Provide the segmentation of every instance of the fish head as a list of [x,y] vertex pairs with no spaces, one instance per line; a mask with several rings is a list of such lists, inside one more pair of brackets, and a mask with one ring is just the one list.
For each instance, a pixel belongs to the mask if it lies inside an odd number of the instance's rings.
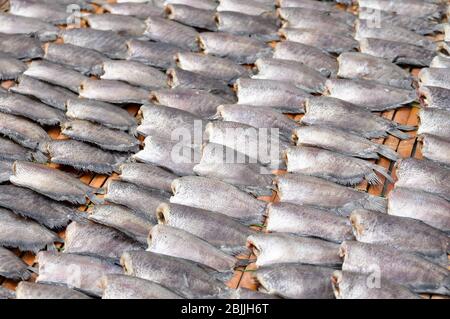
[[377,217],[379,213],[362,209],[358,209],[353,211],[349,217],[353,232],[356,238],[359,239],[369,233],[376,227],[378,218]]
[[162,203],[157,207],[156,212],[156,216],[159,224],[166,225],[167,225],[170,217],[171,209],[171,205],[166,203]]
[[256,257],[260,256],[262,247],[261,246],[259,241],[258,240],[258,235],[250,235],[247,239],[246,247],[249,248]]
[[134,272],[133,267],[133,259],[132,252],[126,252],[124,253],[123,253],[120,259],[120,264],[123,268],[124,269],[124,273],[128,275],[133,275]]
[[340,284],[341,284],[343,275],[342,271],[336,270],[338,271],[334,271],[331,278],[331,282],[333,290],[334,293],[336,298],[339,299],[341,298]]

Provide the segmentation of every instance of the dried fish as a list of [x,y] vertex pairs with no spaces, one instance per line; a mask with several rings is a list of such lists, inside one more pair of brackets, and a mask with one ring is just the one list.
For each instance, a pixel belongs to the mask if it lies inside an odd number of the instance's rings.
[[36,253],[40,250],[48,247],[49,249],[53,248],[53,242],[63,242],[56,234],[35,222],[18,216],[11,211],[6,209],[0,208],[0,225],[1,229],[0,236],[0,246],[15,248],[19,249],[22,251],[28,251]]
[[284,8],[288,7],[312,9],[319,11],[328,11],[333,10],[333,3],[331,2],[318,2],[315,0],[275,0],[276,3],[278,7]]
[[135,163],[126,163],[121,165],[119,169],[120,173],[119,177],[123,181],[135,184],[142,187],[149,188],[157,189],[169,192],[171,192],[171,185],[172,181],[178,177],[178,176],[171,173],[157,166],[151,164]]
[[83,120],[73,120],[63,123],[61,126],[61,133],[73,139],[90,143],[97,145],[103,149],[124,152],[134,151],[138,150],[140,142],[134,136],[122,131],[109,129],[100,125],[91,123]]
[[420,124],[417,134],[428,134],[443,138],[449,140],[450,138],[450,110],[446,110],[430,108],[425,108],[420,110],[419,116],[420,118]]
[[279,299],[281,298],[267,293],[256,291],[249,289],[241,287],[240,287],[233,291],[231,296],[230,299]]
[[146,2],[141,3],[135,2],[137,3],[131,2],[126,2],[122,3],[106,3],[101,7],[112,14],[121,15],[134,16],[138,18],[145,19],[150,16],[163,16],[163,9]]
[[170,200],[171,203],[179,204],[194,207],[224,214],[248,224],[261,222],[266,207],[266,203],[258,200],[244,192],[241,191],[236,187],[216,179],[211,179],[203,177],[191,176],[186,176],[173,181],[172,184],[173,195]]
[[59,32],[58,28],[51,24],[35,18],[26,17],[10,14],[0,12],[0,33],[11,34],[23,34],[36,36],[39,40],[44,41],[52,41],[56,39]]
[[90,297],[76,290],[65,287],[65,286],[53,284],[42,284],[22,281],[18,285],[16,289],[16,298],[19,299],[91,299]]
[[427,108],[436,108],[441,109],[450,110],[450,90],[438,87],[420,86],[418,91],[425,103]]
[[41,46],[41,42],[35,38],[23,35],[15,34],[8,34],[0,33],[0,51],[11,55],[19,59],[28,60],[36,58],[40,58],[44,56],[44,51]]
[[423,134],[419,137],[423,141],[422,153],[425,158],[429,159],[450,167],[450,141],[444,138],[432,135],[427,134]]
[[86,204],[86,197],[94,201],[96,200],[94,193],[98,191],[98,190],[81,182],[79,179],[67,173],[44,165],[19,161],[15,161],[13,168],[13,174],[9,180],[15,185],[25,187],[51,198],[58,201],[67,201],[78,204]]
[[325,239],[333,242],[340,243],[346,240],[350,240],[354,238],[352,233],[351,226],[347,218],[339,216],[332,212],[325,210],[316,208],[312,206],[300,205],[296,205],[288,203],[271,203],[267,208],[268,220],[266,229],[268,232],[283,233],[291,233],[299,235]]
[[4,248],[0,247],[0,276],[10,279],[15,280],[27,280],[31,277],[31,273],[28,269],[28,265],[26,264],[18,257],[12,252]]
[[329,10],[318,10],[315,8],[310,8],[298,6],[294,6],[292,7],[280,7],[277,11],[278,16],[283,20],[285,20],[294,26],[298,23],[301,25],[304,17],[312,17],[316,18],[320,20],[327,19],[332,22],[344,23],[352,27],[357,17],[350,12],[339,10],[332,10],[332,8]]
[[218,4],[215,0],[166,0],[165,2],[166,6],[168,4],[180,4],[187,5],[191,6],[195,8],[211,10],[215,10]]
[[84,98],[97,100],[105,102],[120,104],[127,103],[131,103],[142,104],[148,101],[150,93],[148,90],[130,85],[120,81],[87,79],[87,80],[81,82],[79,86],[79,95]]
[[327,30],[327,32],[338,35],[341,34],[351,34],[353,31],[353,26],[345,22],[338,19],[332,17],[328,12],[324,11],[316,11],[312,10],[313,14],[307,11],[303,11],[303,16],[299,19],[286,19],[283,13],[284,13],[285,7],[278,10],[279,15],[282,19],[287,20],[283,25],[283,28],[302,28],[306,29]]
[[108,31],[112,31],[122,35],[139,36],[143,36],[146,26],[144,22],[137,18],[130,16],[111,14],[91,14],[83,17],[87,22],[90,28],[97,30]]
[[423,68],[419,73],[418,77],[421,85],[426,86],[439,87],[447,89],[450,89],[450,75],[449,71],[445,68]]
[[217,29],[214,15],[216,11],[211,10],[196,8],[189,5],[177,4],[166,4],[165,11],[167,18],[184,24],[190,26],[213,31]]
[[256,0],[248,0],[244,2],[239,0],[219,0],[219,5],[217,8],[217,12],[225,11],[236,12],[240,12],[245,14],[259,16],[267,13],[274,10],[274,2],[270,5]]
[[108,274],[122,274],[123,271],[121,267],[106,260],[95,257],[64,253],[50,252],[41,252],[37,255],[37,259],[39,266],[39,275],[36,281],[39,283],[45,283],[62,284],[72,288],[97,296],[102,295],[102,290],[99,285],[102,277]]
[[398,14],[413,16],[423,16],[434,15],[438,17],[442,14],[445,7],[438,4],[432,3],[426,1],[416,0],[358,0],[358,6],[375,10],[394,12]]
[[0,158],[0,181],[1,183],[9,181],[11,174],[12,176],[12,171],[13,161],[7,160],[1,160]]
[[41,159],[39,158],[43,155],[38,153],[33,153],[31,150],[27,149],[20,145],[15,143],[11,140],[7,138],[0,137],[0,159],[3,160],[11,160],[9,161],[20,160],[31,161],[36,158],[37,159]]
[[18,0],[10,0],[10,8],[9,13],[15,15],[38,19],[49,23],[56,24],[69,24],[71,13],[67,9],[65,5],[57,3],[50,4],[48,3],[39,3],[38,1]]
[[127,42],[128,52],[125,59],[135,61],[148,65],[164,69],[171,67],[174,63],[174,56],[179,52],[186,51],[176,46],[171,44],[159,42],[140,41],[133,39]]
[[14,57],[8,54],[3,54],[5,53],[0,52],[0,80],[15,80],[27,69],[27,65]]

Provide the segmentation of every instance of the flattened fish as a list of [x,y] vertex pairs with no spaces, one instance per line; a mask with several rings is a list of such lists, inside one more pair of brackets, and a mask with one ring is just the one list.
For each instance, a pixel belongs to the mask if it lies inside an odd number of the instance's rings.
[[443,138],[449,140],[450,138],[450,110],[445,110],[430,108],[422,108],[419,114],[420,120],[420,124],[417,134],[426,134],[435,135]]
[[38,39],[24,35],[14,34],[6,34],[0,33],[0,51],[11,55],[19,59],[24,60],[30,60],[36,58],[42,58],[44,55],[44,51],[41,46],[41,43]]
[[288,19],[284,16],[283,12],[285,8],[278,9],[279,16],[284,20],[288,20],[283,24],[283,28],[300,28],[321,30],[325,30],[333,34],[351,34],[353,30],[353,26],[350,25],[344,21],[342,21],[333,17],[325,11],[316,11],[312,14],[307,11],[303,11],[302,17],[298,19],[292,19],[292,17]]
[[373,276],[344,271],[346,272],[336,270],[333,274],[332,279],[331,279],[335,296],[338,299],[420,299],[419,295],[415,294],[405,287],[385,279],[381,278],[377,286],[373,280]]
[[174,180],[172,183],[173,196],[169,199],[171,203],[179,204],[194,207],[224,214],[249,224],[254,223],[261,223],[266,206],[266,202],[260,201],[231,185],[216,179],[211,179],[203,177],[191,176],[187,176]]
[[57,235],[46,228],[31,220],[25,219],[15,214],[11,211],[6,209],[0,208],[0,223],[1,227],[0,238],[0,245],[6,247],[17,248],[23,251],[28,251],[36,253],[40,250],[48,247],[49,249],[53,248],[53,242],[63,242]]
[[314,69],[322,74],[322,75],[327,77],[336,74],[338,71],[338,63],[336,58],[316,47],[300,43],[288,41],[283,41],[276,44],[274,51],[273,58],[286,60],[290,60],[302,63],[307,66]]
[[338,243],[342,242],[345,240],[350,240],[354,238],[352,232],[351,226],[347,218],[338,215],[329,211],[305,205],[296,205],[288,203],[273,203],[268,205],[268,220],[266,229],[268,232],[283,233],[289,233],[296,234],[300,236],[305,236],[319,238]]
[[26,264],[18,257],[12,252],[4,248],[0,247],[0,276],[10,279],[15,280],[27,280],[31,277],[31,273],[28,269],[28,265]]
[[[293,23],[293,26],[297,24],[297,23],[302,24],[302,20],[305,16],[317,18],[321,20],[327,18],[333,22],[339,22],[344,23],[352,27],[357,17],[351,13],[347,11],[339,10],[332,10],[331,6],[328,10],[320,10],[313,8],[302,7],[300,6],[284,7],[280,7],[277,11],[278,16],[282,19],[288,21],[289,23]],[[310,1],[315,6],[316,8],[314,1]],[[320,2],[319,6],[322,4]]]
[[59,33],[59,29],[53,25],[49,23],[43,21],[36,18],[32,18],[26,17],[10,14],[0,12],[0,33],[11,34],[23,34],[36,36],[39,40],[44,41],[52,41],[56,39]]
[[318,2],[314,0],[275,0],[276,3],[278,7],[285,8],[291,8],[289,7],[300,8],[313,9],[319,11],[328,11],[333,10],[333,3],[329,2]]
[[269,56],[273,50],[262,41],[244,36],[233,35],[223,32],[202,32],[198,37],[198,42],[200,47],[204,53],[226,58],[228,58],[240,64],[250,64],[255,62],[259,58]]
[[146,2],[141,3],[135,2],[137,3],[131,2],[126,2],[122,3],[107,3],[101,6],[108,12],[113,14],[120,15],[127,15],[134,16],[138,18],[145,19],[150,16],[163,16],[163,9]]
[[423,99],[426,107],[431,108],[437,108],[441,109],[450,110],[450,90],[442,88],[436,87],[420,86],[418,90],[419,94],[421,95],[421,99]]
[[253,276],[260,285],[259,290],[284,298],[301,299],[333,299],[334,297],[330,281],[331,276],[334,270],[331,268],[291,263],[285,264],[277,264],[263,267],[255,271]]
[[450,71],[445,68],[423,68],[420,72],[418,76],[420,83],[420,85],[427,86],[440,87],[446,89],[450,89]]
[[215,10],[218,5],[216,1],[214,0],[166,0],[165,2],[166,6],[168,4],[180,4],[192,6],[192,7],[197,8],[211,10]]
[[8,54],[3,54],[5,53],[0,52],[0,80],[15,80],[27,69],[27,65],[14,57]]
[[297,128],[294,132],[294,139],[297,145],[302,146],[312,146],[340,153],[345,155],[369,159],[378,159],[380,155],[394,161],[400,158],[399,154],[387,146],[386,145],[378,144],[358,135],[347,132],[342,130],[324,126],[313,125],[311,126],[304,126]]
[[136,120],[125,110],[118,106],[94,100],[84,99],[71,99],[67,101],[67,111],[66,113],[67,117],[71,119],[84,120],[100,124],[109,128],[133,132],[136,128]]
[[94,208],[89,216],[89,219],[95,222],[115,229],[123,233],[143,245],[146,245],[147,241],[147,237],[154,223],[149,218],[145,218],[131,210],[119,205],[107,204],[109,205],[95,205]]
[[135,163],[123,163],[119,169],[120,173],[119,178],[123,181],[131,183],[147,188],[159,189],[164,191],[171,192],[171,184],[174,179],[179,177],[157,166],[151,164]]
[[144,103],[148,102],[150,92],[145,89],[136,87],[120,81],[106,80],[98,80],[88,79],[81,82],[79,86],[79,93],[82,98],[92,99],[106,102],[119,104],[128,103],[144,104]]
[[143,87],[149,89],[155,89],[167,87],[166,75],[162,72],[154,68],[138,62],[130,61],[110,60],[103,63],[104,74],[101,75],[101,79],[110,80],[117,80],[126,82],[132,85]]
[[108,31],[112,31],[122,35],[139,36],[143,35],[146,27],[145,23],[139,19],[134,17],[130,16],[111,14],[94,14],[83,17],[87,22],[90,28],[97,30]]
[[224,11],[239,12],[246,14],[251,15],[259,16],[274,10],[274,2],[272,5],[256,0],[248,0],[244,2],[239,0],[220,0],[217,9],[218,12]]
[[46,48],[44,58],[49,61],[61,64],[87,75],[94,75],[98,76],[103,74],[102,65],[107,59],[104,55],[97,51],[70,44],[58,44],[50,43]]
[[73,139],[74,139],[95,144],[104,149],[122,152],[137,151],[140,143],[134,136],[122,131],[110,129],[97,124],[82,120],[73,120],[63,123],[61,126],[61,133]]
[[9,13],[15,15],[38,19],[52,24],[69,24],[70,20],[71,12],[67,10],[66,6],[57,2],[50,5],[49,3],[41,3],[33,1],[21,0],[10,0],[10,8]]
[[441,5],[428,1],[414,0],[357,0],[360,7],[368,8],[376,10],[385,11],[395,12],[398,14],[413,16],[421,16],[434,15],[438,17],[442,14],[445,7]]
[[229,293],[229,289],[220,281],[216,278],[218,274],[213,270],[195,263],[191,261],[166,255],[153,253],[146,251],[135,251],[133,252],[127,252],[122,255],[121,262],[126,274],[149,280],[162,285],[176,292],[180,292],[183,296],[189,298],[226,297]]
[[339,248],[339,244],[333,243],[319,239],[303,237],[291,234],[283,233],[273,233],[269,234],[258,234],[250,235],[247,240],[247,246],[252,249],[257,258],[256,264],[258,267],[283,263],[299,263],[335,267],[340,266],[342,262],[338,254]]
[[148,238],[149,244],[147,251],[158,253],[175,257],[187,259],[207,266],[220,272],[227,272],[233,269],[237,263],[237,259],[230,255],[226,254],[220,250],[204,240],[183,230],[164,225],[158,224],[151,229],[149,239]]
[[33,159],[39,159],[42,154],[34,153],[30,150],[23,147],[15,143],[11,140],[7,138],[0,137],[0,160],[9,160],[13,161],[16,160],[20,160],[33,161]]
[[63,112],[54,108],[22,95],[13,93],[0,93],[0,110],[1,112],[24,117],[43,125],[56,125],[64,121],[65,116]]
[[99,285],[102,277],[108,274],[122,274],[123,271],[121,267],[106,260],[95,257],[64,253],[50,252],[41,252],[37,255],[37,259],[39,266],[39,275],[36,281],[40,283],[64,284],[70,288],[75,288],[92,295],[99,296],[103,293]]
[[88,197],[92,200],[96,200],[94,193],[98,190],[83,183],[78,179],[70,174],[44,165],[20,161],[15,161],[13,168],[13,174],[10,178],[10,182],[18,186],[26,187],[39,193],[58,201],[67,201],[78,204],[86,204],[86,197]]
[[426,134],[422,134],[419,139],[423,141],[422,153],[425,158],[429,159],[450,167],[450,141],[444,138],[439,137],[432,135]]
[[380,212],[382,213],[386,211],[386,199],[371,195],[354,189],[339,185],[333,183],[319,178],[300,174],[288,174],[276,178],[277,191],[281,202],[286,202],[301,205],[310,205],[324,208],[332,210],[344,216],[348,216],[355,208],[363,208]]
[[217,29],[214,15],[216,11],[211,10],[196,8],[188,5],[178,4],[167,4],[165,7],[165,12],[168,19],[176,21],[192,27],[200,28],[202,29],[214,31]]
[[179,52],[186,51],[178,47],[178,46],[161,42],[157,42],[141,41],[133,39],[126,43],[127,49],[126,59],[129,60],[140,62],[144,64],[164,69],[171,67],[174,63],[174,56]]
[[403,105],[416,101],[417,97],[415,91],[411,89],[404,89],[378,83],[373,81],[341,79],[330,79],[326,81],[326,95],[333,97],[358,105],[368,108],[372,111],[381,111],[398,108]]
[[380,277],[397,283],[405,286],[415,292],[420,293],[434,293],[447,295],[450,293],[448,284],[450,279],[449,272],[446,268],[435,264],[417,255],[400,251],[394,248],[382,245],[364,243],[353,241],[347,241],[341,244],[340,254],[344,259],[342,270]]
[[19,299],[56,299],[91,299],[90,297],[78,291],[61,285],[51,284],[42,284],[22,281],[18,285],[16,289],[16,298]]
[[101,283],[103,291],[102,299],[180,299],[181,297],[177,294],[157,283],[136,277],[125,275],[107,275],[102,278]]
[[11,210],[21,216],[32,219],[45,226],[52,229],[59,229],[66,226],[69,223],[70,219],[76,218],[77,214],[76,208],[50,199],[26,188],[19,187],[12,185],[0,185],[0,206]]
[[58,109],[65,111],[66,109],[66,102],[70,99],[76,99],[77,95],[66,89],[43,82],[28,76],[23,75],[18,78],[18,85],[11,87],[10,91],[24,95],[30,96],[36,98],[46,104]]
[[0,160],[0,182],[5,182],[9,181],[10,176],[12,175],[12,171],[13,161],[7,160]]

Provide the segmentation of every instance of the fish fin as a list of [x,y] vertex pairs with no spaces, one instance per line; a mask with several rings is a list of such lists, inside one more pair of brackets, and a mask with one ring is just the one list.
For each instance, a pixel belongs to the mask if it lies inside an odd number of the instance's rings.
[[81,223],[86,223],[88,220],[89,214],[85,212],[78,211],[70,214],[69,213],[69,218],[73,221],[75,221]]
[[102,195],[106,194],[106,189],[103,187],[99,188],[98,187],[95,191],[95,194]]
[[221,250],[227,254],[234,256],[237,256],[250,253],[250,251],[247,247],[243,246],[239,246],[241,247],[220,247],[220,251]]
[[35,274],[39,275],[39,271],[38,267],[29,266],[28,265],[27,270]]
[[33,160],[37,162],[38,163],[47,163],[48,159],[48,157],[42,152],[38,150],[38,151],[33,152],[32,155]]
[[389,173],[390,172],[383,167],[375,164],[373,164],[372,167],[372,169],[379,173],[387,179],[390,183],[394,183],[394,180]]
[[90,195],[92,196],[89,196],[90,201],[96,205],[99,205],[104,204],[105,200],[94,195]]
[[405,140],[413,138],[412,136],[404,132],[403,132],[396,128],[395,128],[388,130],[388,133],[402,140]]
[[377,174],[374,172],[370,172],[369,174],[365,175],[365,178],[370,185],[377,185],[381,184],[381,181]]
[[383,156],[390,160],[395,161],[399,159],[400,157],[398,153],[385,145],[379,144],[377,148],[377,153],[378,153]]
[[399,124],[395,126],[397,127],[396,128],[403,131],[413,131],[417,129],[417,126],[409,125],[403,125]]
[[386,198],[370,195],[366,196],[361,203],[362,208],[369,210],[376,211],[382,213],[386,213],[387,206],[387,202]]
[[250,259],[238,259],[238,261],[236,263],[235,267],[246,267],[250,264],[256,262],[256,259],[252,259],[248,258]]

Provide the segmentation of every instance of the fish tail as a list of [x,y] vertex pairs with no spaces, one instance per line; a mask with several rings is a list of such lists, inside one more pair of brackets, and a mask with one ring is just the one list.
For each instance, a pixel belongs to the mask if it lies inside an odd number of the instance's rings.
[[88,219],[89,214],[85,212],[77,211],[78,212],[74,212],[69,215],[70,220],[75,221],[81,223],[86,223]]
[[365,178],[370,185],[377,185],[381,184],[381,181],[377,174],[375,172],[371,172],[365,176]]
[[370,195],[368,195],[362,202],[361,204],[362,208],[382,213],[386,213],[387,207],[387,202],[386,198]]
[[383,156],[390,160],[395,161],[399,159],[400,157],[398,153],[387,146],[383,145],[380,144],[377,149],[377,153],[378,153]]
[[401,131],[397,128],[395,128],[389,130],[388,133],[402,140],[406,140],[412,138],[409,134]]
[[99,205],[104,203],[104,199],[100,198],[93,194],[89,194],[88,197],[90,201],[96,205]]
[[390,183],[394,183],[394,181],[390,174],[389,175],[389,171],[383,167],[379,165],[373,164],[372,167],[372,169],[379,173],[387,179]]
[[38,150],[34,152],[33,151],[32,156],[33,160],[37,162],[38,163],[46,163],[48,161],[48,157],[42,152]]
[[251,253],[250,252],[248,248],[244,246],[239,246],[241,247],[221,247],[220,249],[224,252],[228,254],[233,256],[237,256],[247,254]]
[[256,262],[256,259],[239,259],[236,263],[235,267],[246,267],[250,264]]
[[27,270],[35,274],[39,275],[39,271],[37,267],[29,266],[28,265]]
[[403,131],[413,131],[417,129],[417,126],[410,125],[406,125],[398,124],[397,126],[396,124],[396,128]]

